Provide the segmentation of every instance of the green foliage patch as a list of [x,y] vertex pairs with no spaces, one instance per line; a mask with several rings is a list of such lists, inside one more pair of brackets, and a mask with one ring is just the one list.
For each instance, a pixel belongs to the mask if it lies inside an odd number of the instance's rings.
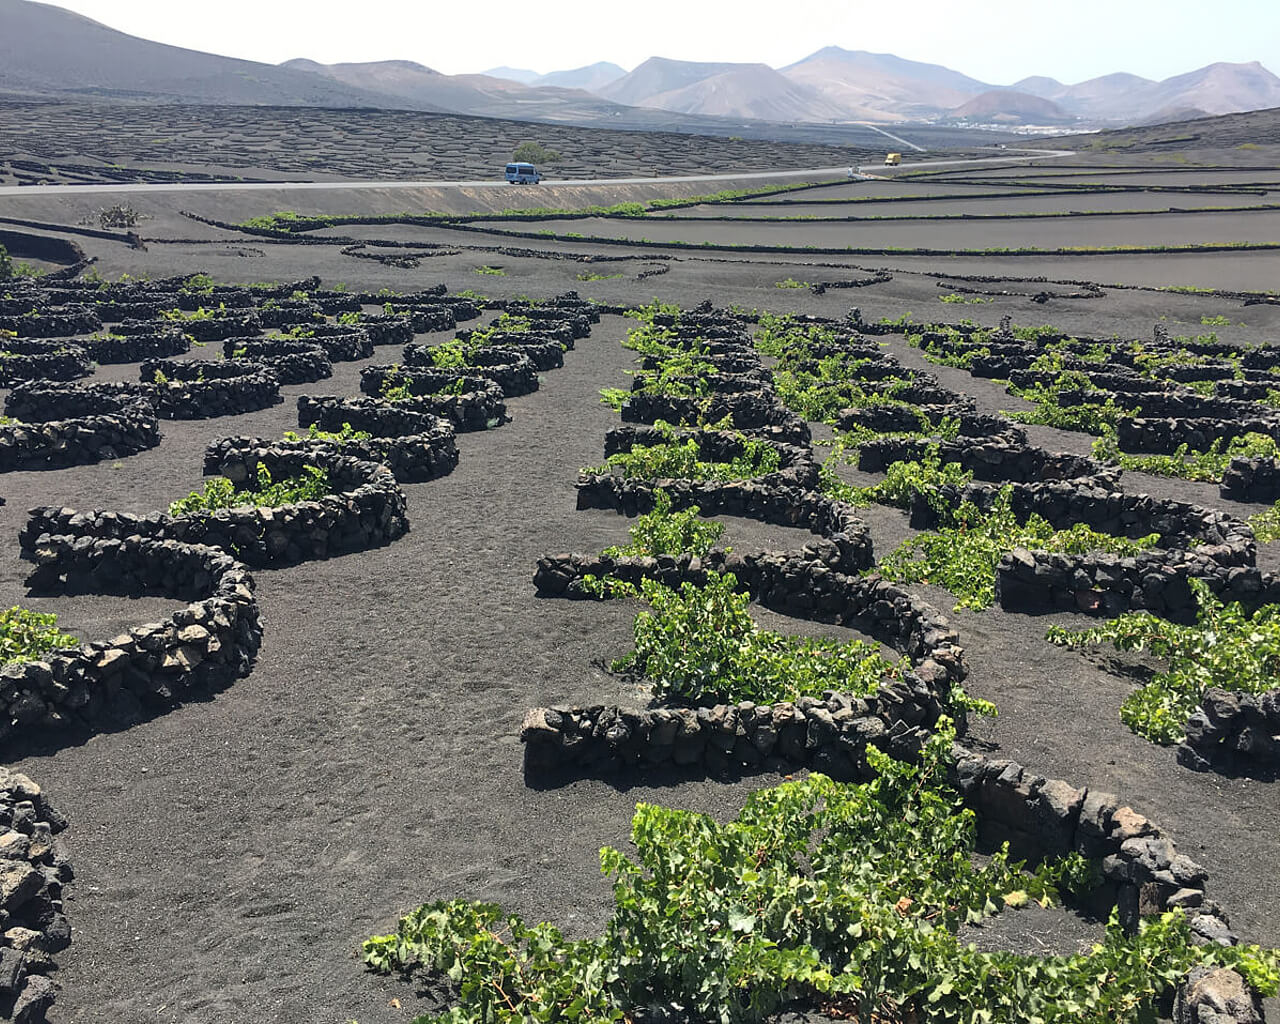
[[11,664],[37,660],[52,651],[77,645],[81,642],[76,636],[62,632],[57,626],[57,614],[35,612],[16,605],[0,612],[0,665]]
[[1120,450],[1114,428],[1102,423],[1101,436],[1091,445],[1094,459],[1119,465],[1123,469],[1163,476],[1203,482],[1218,482],[1235,457],[1280,456],[1280,446],[1268,435],[1253,432],[1229,441],[1223,438],[1216,438],[1207,450],[1192,450],[1185,442],[1171,454],[1137,455],[1126,453]]
[[944,519],[938,530],[909,538],[881,561],[875,570],[886,578],[900,582],[933,584],[943,587],[959,598],[956,608],[983,609],[995,603],[995,569],[1004,554],[1017,547],[1069,554],[1081,554],[1097,551],[1130,556],[1155,545],[1160,537],[1154,534],[1135,540],[1097,532],[1080,522],[1066,530],[1055,530],[1044,518],[1034,514],[1021,524],[1012,510],[1012,489],[1004,487],[989,512],[983,512],[967,501],[955,509],[939,509]]
[[1121,651],[1146,651],[1167,661],[1167,667],[1126,699],[1120,711],[1121,720],[1135,733],[1160,744],[1176,743],[1184,737],[1186,720],[1198,705],[1205,690],[1214,687],[1245,693],[1260,693],[1275,688],[1280,666],[1280,606],[1266,605],[1251,614],[1236,602],[1225,604],[1216,598],[1202,579],[1189,579],[1197,604],[1196,622],[1190,626],[1174,623],[1145,612],[1130,612],[1095,628],[1076,632],[1051,626],[1047,638],[1055,644],[1075,648],[1106,643]]
[[368,440],[372,435],[368,432],[354,430],[350,423],[344,422],[340,431],[324,431],[316,424],[310,425],[305,434],[300,434],[294,431],[285,431],[283,435],[284,440],[291,442],[306,440],[342,445],[354,441]]
[[330,492],[327,470],[313,466],[305,466],[303,475],[274,482],[268,468],[262,463],[257,464],[255,489],[236,490],[231,481],[224,477],[213,477],[207,481],[204,488],[172,503],[168,509],[170,516],[181,516],[244,506],[269,508],[306,501],[317,500]]
[[901,666],[879,655],[877,646],[858,640],[845,642],[777,633],[760,628],[749,614],[750,595],[736,591],[737,581],[733,573],[710,573],[704,588],[686,582],[677,590],[645,578],[638,587],[607,579],[587,583],[588,591],[611,596],[639,596],[651,609],[637,615],[634,625],[634,649],[611,665],[614,671],[634,673],[651,682],[655,696],[700,701],[750,701],[773,703],[805,695],[820,696],[827,690],[857,694],[871,693]]
[[750,439],[742,435],[742,452],[729,462],[702,461],[697,440],[691,437],[682,442],[673,441],[652,445],[635,445],[630,451],[613,453],[602,465],[583,468],[581,472],[589,475],[616,474],[630,480],[685,479],[703,481],[728,481],[749,479],[777,471],[780,465],[780,454],[776,447],[763,440]]
[[636,522],[629,529],[631,544],[606,548],[602,554],[613,558],[623,557],[692,554],[698,557],[707,555],[726,529],[722,523],[701,519],[699,506],[694,505],[683,511],[672,511],[671,495],[660,489],[654,493],[654,509],[637,517]]
[[869,747],[874,781],[845,786],[819,774],[751,794],[739,816],[723,826],[707,815],[639,803],[632,824],[633,857],[607,846],[599,854],[602,871],[613,878],[613,915],[598,938],[569,941],[550,923],[531,926],[493,904],[458,900],[425,904],[400,920],[396,933],[372,938],[362,946],[366,965],[378,972],[421,972],[453,981],[454,1007],[419,1019],[415,1024],[597,1024],[626,1021],[639,1006],[678,1006],[681,1019],[700,1022],[757,1022],[799,998],[863,1022],[928,1021],[934,1024],[1134,1024],[1154,1018],[1154,1003],[1195,965],[1232,965],[1264,992],[1275,992],[1280,965],[1274,952],[1250,946],[1195,946],[1181,910],[1143,920],[1137,935],[1127,937],[1114,914],[1102,942],[1076,956],[1045,956],[979,951],[956,934],[965,923],[978,923],[1034,899],[1046,903],[1090,878],[1092,866],[1074,854],[1028,873],[1003,849],[978,863],[974,816],[943,781],[952,731],[943,729],[927,746],[920,766],[906,766]]

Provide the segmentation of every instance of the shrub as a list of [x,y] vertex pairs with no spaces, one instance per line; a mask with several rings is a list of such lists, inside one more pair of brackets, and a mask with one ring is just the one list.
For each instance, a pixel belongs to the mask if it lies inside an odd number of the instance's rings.
[[1114,427],[1101,423],[1102,436],[1092,443],[1093,458],[1119,465],[1122,469],[1196,481],[1215,482],[1220,480],[1234,457],[1280,456],[1280,447],[1271,436],[1252,432],[1229,441],[1222,438],[1215,439],[1206,451],[1191,450],[1184,442],[1172,454],[1134,455],[1120,451]]
[[350,423],[344,422],[340,431],[336,432],[324,431],[316,424],[312,424],[308,429],[306,435],[300,435],[294,431],[285,431],[283,435],[284,440],[291,442],[297,442],[303,440],[309,440],[342,445],[354,441],[368,440],[372,435],[368,432],[354,430]]
[[76,646],[80,643],[79,638],[58,630],[56,614],[40,613],[17,606],[0,612],[0,665],[38,660],[51,651]]
[[670,497],[666,491],[659,489],[654,494],[655,506],[653,511],[640,515],[634,525],[629,528],[631,543],[624,547],[608,547],[602,554],[611,557],[678,555],[686,552],[699,557],[706,556],[726,529],[722,523],[703,520],[700,516],[700,508],[695,505],[683,511],[673,512]]
[[646,578],[638,588],[612,579],[585,578],[584,589],[603,596],[639,596],[651,607],[634,620],[634,649],[611,665],[614,671],[635,673],[651,681],[655,696],[696,701],[754,701],[764,703],[791,700],[803,695],[819,696],[828,690],[856,694],[871,693],[900,666],[880,656],[876,645],[860,641],[837,642],[829,639],[787,635],[761,629],[749,614],[750,596],[736,591],[737,579],[732,573],[709,573],[704,588],[687,581],[677,590]]
[[6,248],[0,244],[0,281],[8,280],[13,277],[13,268],[12,261]]
[[928,1021],[932,1024],[1031,1021],[1047,1024],[1131,1024],[1155,1018],[1154,1006],[1196,965],[1232,965],[1265,994],[1276,992],[1277,953],[1251,946],[1196,946],[1182,910],[1141,920],[1137,934],[1128,936],[1113,914],[1103,941],[1084,953],[1062,956],[980,951],[957,936],[959,929],[1033,900],[1043,903],[1090,883],[1096,867],[1074,853],[1027,874],[1003,847],[990,858],[976,858],[976,819],[944,781],[952,731],[944,728],[926,747],[919,766],[896,762],[872,747],[866,753],[877,776],[869,783],[845,786],[819,774],[752,793],[738,817],[724,825],[705,814],[639,803],[632,824],[633,858],[608,846],[599,853],[602,870],[613,878],[613,913],[600,937],[570,941],[548,922],[531,927],[493,904],[457,900],[425,904],[401,919],[396,933],[366,940],[363,959],[373,970],[449,977],[455,1008],[421,1019],[421,1024],[519,1024],[548,1021],[582,1024],[630,1020],[636,1009],[653,1006],[663,1019],[735,1023],[761,1021],[797,998],[859,1021]]
[[1083,402],[1071,405],[1060,405],[1060,396],[1063,391],[1097,391],[1085,374],[1069,371],[1063,373],[1050,385],[1039,383],[1028,389],[1010,388],[1010,392],[1035,404],[1038,408],[1029,411],[1005,412],[1009,417],[1017,422],[1054,427],[1060,429],[1102,435],[1107,427],[1114,428],[1119,419],[1138,415],[1141,409],[1124,409],[1116,403],[1114,396],[1108,395],[1103,402]]
[[483,265],[474,269],[475,274],[494,276],[505,276],[505,271],[500,267],[487,265]]
[[516,162],[525,162],[535,164],[554,164],[559,162],[563,159],[561,153],[534,141],[526,141],[519,144],[513,152],[512,160]]
[[1094,531],[1081,522],[1066,530],[1057,531],[1041,516],[1031,515],[1025,523],[1019,523],[1011,507],[1012,491],[1007,487],[1002,489],[990,512],[983,513],[970,502],[962,503],[957,510],[944,510],[944,525],[938,530],[907,539],[873,570],[896,582],[936,584],[960,598],[956,608],[984,609],[994,602],[995,569],[1005,552],[1020,547],[1069,554],[1103,551],[1128,556],[1154,546],[1160,536],[1153,534],[1134,540]]
[[413,397],[408,384],[395,370],[399,368],[393,367],[393,371],[384,378],[380,387],[379,397],[383,400],[389,402],[401,402],[408,401]]
[[714,480],[725,481],[749,479],[777,471],[780,464],[780,454],[774,446],[765,441],[742,438],[743,452],[729,462],[706,462],[699,459],[699,447],[696,438],[689,438],[682,443],[668,442],[650,446],[637,445],[627,452],[619,452],[609,456],[604,465],[583,468],[584,474],[601,474],[618,473],[625,479],[647,480],[664,479]]
[[118,204],[111,207],[102,208],[98,212],[99,223],[103,229],[114,228],[133,228],[143,219],[143,215],[128,204]]
[[214,477],[207,481],[204,488],[172,503],[168,509],[171,517],[245,506],[256,507],[274,507],[318,499],[329,493],[328,471],[314,466],[305,466],[303,475],[275,482],[264,463],[257,463],[256,490],[235,490],[232,482],[224,477]]
[[1261,693],[1275,688],[1280,666],[1280,606],[1267,605],[1250,614],[1238,603],[1222,604],[1202,579],[1189,579],[1198,607],[1195,625],[1179,625],[1145,612],[1130,612],[1093,629],[1076,632],[1051,626],[1047,639],[1056,644],[1073,648],[1106,643],[1121,651],[1146,651],[1169,662],[1166,669],[1156,674],[1148,684],[1134,691],[1121,707],[1120,718],[1132,731],[1156,743],[1176,743],[1184,737],[1186,719],[1195,710],[1205,690],[1213,687],[1248,693]]

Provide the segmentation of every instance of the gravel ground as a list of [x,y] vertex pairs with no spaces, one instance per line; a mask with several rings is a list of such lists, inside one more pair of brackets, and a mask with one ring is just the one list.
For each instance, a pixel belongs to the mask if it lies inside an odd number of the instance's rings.
[[[407,487],[412,532],[388,548],[256,575],[266,632],[256,670],[224,691],[131,728],[24,755],[15,764],[45,786],[73,822],[66,838],[79,875],[68,906],[76,942],[62,956],[56,1022],[402,1022],[427,1005],[408,984],[367,976],[358,964],[358,943],[424,900],[457,896],[497,900],[533,919],[552,919],[573,935],[591,934],[608,916],[608,886],[596,867],[600,845],[625,845],[636,801],[659,801],[731,818],[749,792],[775,777],[698,781],[649,776],[536,788],[523,781],[518,730],[525,708],[546,703],[640,702],[645,695],[598,667],[629,647],[633,607],[536,599],[529,579],[539,555],[624,542],[626,521],[609,513],[574,511],[577,467],[600,461],[604,430],[616,422],[595,391],[626,383],[625,320],[607,316],[532,396],[509,401],[514,421],[492,432],[460,436],[461,464],[448,478]],[[1046,625],[1085,619],[990,612],[955,614],[971,667],[969,690],[1000,705],[998,719],[973,723],[975,736],[1040,773],[1113,791],[1161,825],[1211,873],[1210,889],[1250,940],[1280,945],[1280,807],[1274,784],[1194,774],[1123,728],[1115,712],[1131,684],[1097,659],[1045,644]],[[580,263],[530,257],[504,258],[506,277],[476,277],[477,253],[437,259],[407,272],[344,257],[329,247],[256,246],[259,256],[235,255],[240,243],[152,246],[146,253],[86,240],[104,275],[210,270],[223,280],[297,279],[313,272],[358,288],[413,288],[438,281],[499,295],[549,295],[571,288],[611,302],[700,301],[837,315],[857,303],[868,319],[898,315],[1053,323],[1081,333],[1146,337],[1160,314],[1198,327],[1199,315],[1225,312],[1247,325],[1222,332],[1243,341],[1270,338],[1280,317],[1274,307],[1230,307],[1212,298],[1111,290],[1106,299],[1039,306],[1012,297],[958,311],[937,304],[936,275],[955,266],[914,267],[885,285],[821,296],[773,287],[780,279],[834,280],[852,272],[817,261],[681,260],[663,277],[607,281],[579,283]],[[332,381],[285,389],[285,405],[215,422],[165,423],[160,447],[114,464],[4,476],[0,525],[0,600],[25,600],[15,539],[28,507],[44,503],[148,512],[198,486],[203,446],[225,433],[273,436],[293,426],[296,394],[354,394],[360,366],[343,364]],[[39,602],[86,636],[103,636],[167,613],[169,601],[71,598]],[[1016,915],[983,937],[1028,949],[1087,942],[1091,931],[1077,922]],[[724,541],[741,550],[798,544],[806,534],[730,520]],[[986,410],[1013,407],[1004,391],[963,372],[931,367],[944,384],[972,393]],[[873,506],[865,515],[882,555],[910,533],[902,513]],[[1134,476],[1128,487],[1215,504],[1214,488]],[[1083,435],[1032,431],[1038,444],[1088,451]],[[886,346],[907,365],[924,366],[920,356],[895,337]],[[810,632],[810,625],[761,614],[769,627]],[[112,366],[100,376],[129,379],[137,369]],[[937,605],[950,608],[948,594],[921,589]]]

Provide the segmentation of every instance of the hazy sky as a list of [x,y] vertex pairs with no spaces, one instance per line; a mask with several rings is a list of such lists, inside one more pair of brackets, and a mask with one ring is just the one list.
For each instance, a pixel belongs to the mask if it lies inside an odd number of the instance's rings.
[[170,0],[66,0],[58,3],[117,29],[167,43],[272,63],[303,56],[327,63],[407,58],[453,75],[505,65],[547,72],[607,59],[629,69],[651,55],[688,60],[763,62],[779,68],[827,45],[891,53],[910,59],[943,64],[987,82],[1006,85],[1033,73],[1072,83],[1119,70],[1161,79],[1217,61],[1259,61],[1280,74],[1280,0],[1054,0],[999,0],[961,3],[956,0],[790,0],[786,4],[697,0],[546,0],[516,3],[505,0],[364,0],[357,4],[324,0],[222,0],[208,5]]

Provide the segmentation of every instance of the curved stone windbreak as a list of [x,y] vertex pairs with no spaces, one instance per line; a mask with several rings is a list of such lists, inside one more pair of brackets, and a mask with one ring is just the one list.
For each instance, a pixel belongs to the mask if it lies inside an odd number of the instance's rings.
[[218,342],[230,337],[241,337],[261,334],[262,325],[255,311],[241,314],[212,315],[206,318],[174,319],[172,323],[195,341],[205,343]]
[[76,344],[38,339],[7,339],[0,336],[0,387],[11,387],[18,383],[28,381],[69,381],[90,376],[93,369],[85,349]]
[[[539,386],[538,371],[529,357],[514,349],[487,347],[480,348],[466,355],[467,364],[457,367],[436,367],[433,360],[435,346],[410,344],[404,348],[403,357],[406,369],[401,372],[402,376],[422,376],[423,385],[436,392],[451,386],[451,381],[471,375],[488,378],[500,386],[505,397],[516,397],[533,393]],[[430,382],[438,376],[442,382],[440,387],[434,387]],[[388,369],[384,367],[371,367],[366,369]]]
[[0,472],[37,469],[54,469],[119,459],[156,446],[160,440],[159,424],[153,405],[142,396],[117,395],[75,387],[28,384],[15,387],[5,398],[5,413],[21,422],[0,426]]
[[24,547],[24,555],[36,564],[26,583],[37,594],[93,593],[130,595],[155,594],[191,602],[163,621],[141,625],[109,640],[55,651],[42,660],[6,665],[0,672],[0,704],[9,710],[0,722],[0,735],[8,744],[67,731],[95,731],[175,706],[191,694],[206,694],[248,674],[260,645],[261,631],[253,581],[245,567],[221,549],[142,537],[134,530],[121,537],[86,540],[87,535],[43,534]]
[[0,767],[0,909],[4,915],[4,932],[0,939],[0,1019],[40,1024],[55,1000],[57,988],[49,973],[57,969],[53,957],[71,945],[72,933],[65,911],[64,887],[74,879],[73,869],[58,835],[68,827],[67,819],[52,803],[42,788],[25,775]]
[[589,475],[578,478],[577,509],[612,509],[630,517],[652,511],[656,502],[656,492],[660,490],[670,496],[672,508],[678,510],[697,505],[704,516],[724,515],[756,519],[775,525],[804,528],[836,545],[837,557],[833,564],[846,572],[856,573],[874,566],[873,546],[869,529],[859,516],[856,507],[815,492],[792,486],[755,481],[709,482],[682,480],[660,481],[632,481],[609,475]]
[[756,483],[768,486],[795,487],[808,491],[815,489],[819,481],[819,472],[809,445],[795,445],[767,439],[749,438],[734,431],[694,429],[666,429],[645,425],[626,425],[609,429],[606,433],[604,449],[606,457],[631,451],[636,446],[655,446],[667,444],[684,444],[691,440],[696,441],[699,461],[715,463],[728,463],[743,455],[749,442],[766,444],[779,455],[779,469],[753,479]]
[[104,324],[95,311],[87,306],[75,305],[66,305],[49,308],[41,306],[21,316],[0,316],[0,331],[7,331],[22,339],[41,339],[62,338],[91,333],[101,330]]
[[1250,774],[1260,770],[1274,778],[1280,775],[1280,687],[1258,694],[1253,694],[1210,688],[1202,694],[1198,708],[1188,719],[1185,726],[1186,735],[1178,750],[1179,763],[1196,770],[1219,769],[1241,774]]
[[270,300],[275,304],[259,306],[256,314],[261,327],[268,329],[275,329],[299,327],[305,327],[325,322],[325,316],[320,306],[310,301],[283,300],[279,301]]
[[173,517],[162,512],[144,516],[100,511],[77,513],[74,509],[50,507],[33,509],[18,539],[24,554],[35,551],[47,536],[120,540],[134,537],[218,547],[254,568],[278,567],[387,545],[409,530],[405,497],[387,466],[324,452],[289,450],[273,447],[226,450],[222,462],[212,468],[238,485],[253,483],[259,463],[265,466],[276,481],[302,475],[308,465],[327,470],[332,492],[318,499],[273,508],[239,507]]
[[[372,397],[380,397],[393,388],[405,388],[413,400],[431,399],[432,407],[418,406],[418,410],[448,417],[458,430],[475,430],[506,421],[505,395],[501,386],[489,377],[453,371],[431,371],[391,366],[367,366],[361,370],[361,392]],[[483,415],[484,426],[478,425]]]
[[1000,438],[961,437],[935,441],[904,437],[886,437],[865,442],[859,446],[858,469],[868,472],[882,472],[895,462],[919,460],[935,453],[943,464],[958,464],[980,481],[997,482],[1027,482],[1089,478],[1116,477],[1113,469],[1089,457],[1065,453],[1053,453],[1034,445],[1011,444]]
[[482,431],[508,422],[504,397],[500,388],[487,379],[477,390],[456,394],[452,393],[430,394],[394,401],[373,397],[351,398],[300,396],[299,403],[300,424],[305,427],[315,423],[325,430],[340,430],[344,422],[350,422],[355,430],[366,430],[381,436],[402,436],[427,430],[430,422],[436,418],[444,419],[458,432]]
[[[230,360],[214,361],[208,360],[194,361],[147,360],[141,364],[142,391],[152,400],[160,417],[167,419],[202,419],[262,410],[280,403],[279,380],[270,369],[259,363]],[[158,381],[157,372],[164,378]]]
[[97,302],[94,307],[95,311],[104,323],[117,323],[128,319],[151,320],[160,318],[164,312],[176,307],[176,296],[170,301],[163,301],[156,299],[145,301],[119,301],[109,300]]
[[102,365],[138,362],[149,359],[163,359],[184,354],[190,351],[192,340],[180,331],[173,330],[126,335],[111,334],[78,339],[76,344],[83,348],[90,359]]
[[677,397],[657,394],[633,393],[622,406],[621,417],[624,423],[653,424],[660,420],[675,424],[720,423],[727,415],[734,429],[792,444],[808,443],[811,436],[808,424],[800,417],[778,402],[771,392],[748,392],[730,395],[713,394],[704,398]]
[[374,353],[374,345],[368,331],[361,327],[319,324],[314,326],[308,325],[289,336],[321,347],[332,362],[345,362],[356,361],[371,357]]
[[[414,334],[442,332],[455,329],[459,319],[452,308],[441,304],[403,306],[400,300],[393,300],[390,315],[403,319]],[[479,316],[478,308],[474,315]]]
[[[938,490],[940,503],[954,507],[969,501],[980,510],[991,509],[1004,491],[1009,492],[1013,513],[1023,522],[1033,513],[1046,519],[1055,529],[1067,529],[1080,522],[1096,531],[1134,539],[1159,532],[1158,553],[1192,550],[1225,566],[1253,566],[1256,554],[1256,541],[1249,524],[1227,513],[1188,503],[1111,490],[1106,476],[1101,481],[1079,480],[1004,484],[971,484],[961,488],[949,484]],[[932,503],[918,499],[912,506],[912,526],[927,529],[937,523],[938,511]]]
[[1203,451],[1219,438],[1229,441],[1243,436],[1248,433],[1261,433],[1280,441],[1280,418],[1250,414],[1235,418],[1198,417],[1158,418],[1142,416],[1121,418],[1116,422],[1117,441],[1121,449],[1127,452],[1142,452],[1172,454],[1182,445],[1187,445],[1190,449]]
[[459,458],[454,430],[447,421],[438,417],[389,409],[383,406],[343,411],[334,401],[301,396],[298,401],[299,425],[338,433],[349,423],[354,431],[374,434],[368,438],[334,442],[303,437],[296,441],[226,438],[212,442],[205,452],[205,473],[213,473],[225,463],[231,451],[269,447],[304,454],[317,452],[327,457],[342,456],[387,465],[400,483],[424,482],[446,475],[456,468]]
[[361,316],[359,326],[367,332],[373,346],[394,345],[403,345],[412,343],[415,331],[405,318],[393,315],[385,315],[369,316]]
[[227,339],[223,344],[224,357],[228,360],[242,360],[267,366],[282,385],[311,383],[331,377],[333,372],[332,362],[320,346],[307,340],[274,337],[270,338]]
[[1280,500],[1280,461],[1273,457],[1242,457],[1232,459],[1221,480],[1220,493],[1222,497],[1237,501],[1271,503]]

